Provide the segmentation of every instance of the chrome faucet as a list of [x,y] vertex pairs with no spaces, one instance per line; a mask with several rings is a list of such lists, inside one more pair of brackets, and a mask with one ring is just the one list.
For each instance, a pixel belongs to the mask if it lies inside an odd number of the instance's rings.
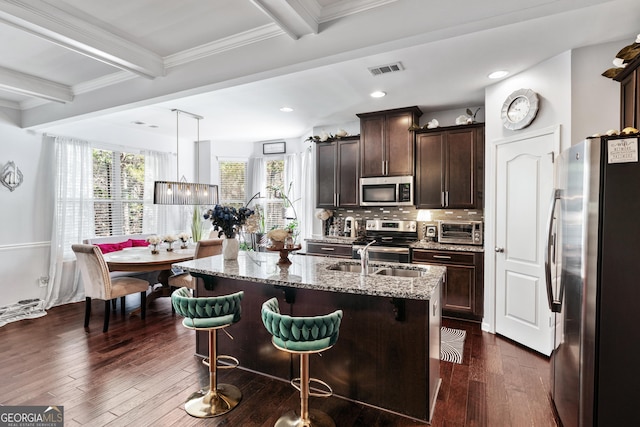
[[360,254],[361,266],[361,276],[367,276],[368,274],[368,268],[369,254],[368,252],[369,246],[376,242],[377,241],[373,240],[366,245],[362,248],[360,248],[357,252],[359,256]]

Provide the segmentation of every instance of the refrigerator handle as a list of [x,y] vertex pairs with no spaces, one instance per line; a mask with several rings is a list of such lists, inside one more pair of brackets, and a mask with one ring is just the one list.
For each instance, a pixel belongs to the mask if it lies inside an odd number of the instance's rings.
[[554,216],[557,200],[560,198],[561,190],[558,189],[554,189],[553,194],[548,221],[548,231],[546,244],[545,259],[544,263],[545,269],[545,277],[548,301],[551,311],[557,313],[561,312],[562,301],[554,299],[551,272],[551,261],[552,253],[551,255],[552,247],[555,255],[555,247],[557,243],[553,231],[555,221]]

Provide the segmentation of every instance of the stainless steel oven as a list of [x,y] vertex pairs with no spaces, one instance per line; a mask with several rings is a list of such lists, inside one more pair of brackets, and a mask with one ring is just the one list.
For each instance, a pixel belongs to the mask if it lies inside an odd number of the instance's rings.
[[410,263],[410,244],[417,241],[417,225],[416,221],[385,220],[367,220],[365,228],[366,232],[364,237],[355,241],[352,247],[352,258],[357,259],[361,258],[357,251],[372,241],[376,240],[368,249],[369,259],[372,260],[405,263]]

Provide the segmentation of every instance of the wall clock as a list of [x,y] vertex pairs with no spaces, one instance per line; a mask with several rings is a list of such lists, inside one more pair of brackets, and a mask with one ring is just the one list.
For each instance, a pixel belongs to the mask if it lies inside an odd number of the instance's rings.
[[505,100],[503,104],[501,114],[504,127],[511,130],[518,130],[529,126],[536,116],[539,106],[539,101],[536,92],[530,89],[519,89],[510,94]]

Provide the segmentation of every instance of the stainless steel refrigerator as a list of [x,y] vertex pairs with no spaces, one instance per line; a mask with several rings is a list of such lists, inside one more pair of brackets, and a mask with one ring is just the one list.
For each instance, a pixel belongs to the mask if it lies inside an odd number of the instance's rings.
[[545,261],[547,288],[550,308],[555,314],[555,343],[551,358],[551,395],[558,415],[564,427],[583,426],[623,426],[640,425],[640,189],[639,137],[592,137],[564,151],[556,161],[556,188],[548,225],[548,242]]

